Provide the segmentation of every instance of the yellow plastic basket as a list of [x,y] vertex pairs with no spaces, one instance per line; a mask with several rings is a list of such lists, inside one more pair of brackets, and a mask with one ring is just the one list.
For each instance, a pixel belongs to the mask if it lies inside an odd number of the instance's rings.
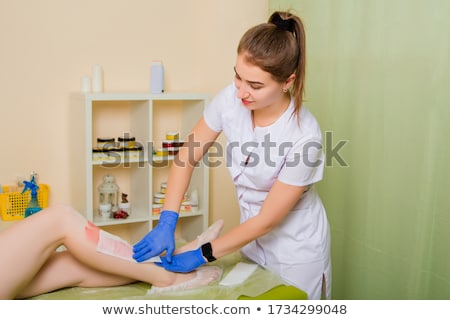
[[[23,194],[20,192],[9,192],[9,188],[6,186],[3,187],[3,193],[0,193],[0,211],[1,217],[4,221],[8,221],[24,219],[26,209],[28,205],[31,198],[31,193],[32,192],[28,191]],[[40,184],[39,187],[37,196],[39,205],[42,209],[48,207],[49,186],[45,184]]]

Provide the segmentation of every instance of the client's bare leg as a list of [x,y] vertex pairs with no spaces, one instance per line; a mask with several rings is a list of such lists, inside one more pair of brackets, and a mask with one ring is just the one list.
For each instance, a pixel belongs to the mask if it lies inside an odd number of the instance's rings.
[[[87,220],[71,208],[66,206],[52,206],[12,226],[0,234],[0,284],[0,298],[26,297],[69,286],[101,286],[118,285],[133,282],[137,280],[154,284],[163,287],[190,280],[196,277],[197,273],[181,274],[171,273],[151,263],[145,264],[140,264],[100,253],[96,251],[97,243],[86,232]],[[64,243],[69,252],[54,254],[55,249]],[[209,274],[206,278],[215,277]]]
[[25,289],[15,296],[15,298],[25,298],[53,291],[59,289],[69,287],[98,287],[123,285],[134,282],[135,280],[103,272],[87,266],[79,261],[68,251],[54,253],[47,261],[41,269],[26,287]]
[[[131,244],[114,235],[100,229],[90,222],[89,221],[85,229],[92,241],[97,242],[97,251],[106,254],[130,261],[136,261],[132,258],[133,254],[133,249]],[[219,220],[213,224],[206,230],[199,235],[195,241],[192,241],[181,247],[176,249],[174,253],[176,254],[196,249],[202,245],[215,239],[219,236],[224,224],[224,220]]]

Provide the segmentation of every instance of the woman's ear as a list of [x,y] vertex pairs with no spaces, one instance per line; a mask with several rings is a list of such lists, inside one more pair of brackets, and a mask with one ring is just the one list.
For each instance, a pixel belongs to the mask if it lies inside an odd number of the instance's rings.
[[290,75],[285,82],[283,87],[287,89],[290,89],[292,86],[296,78],[296,77],[295,73],[294,73]]

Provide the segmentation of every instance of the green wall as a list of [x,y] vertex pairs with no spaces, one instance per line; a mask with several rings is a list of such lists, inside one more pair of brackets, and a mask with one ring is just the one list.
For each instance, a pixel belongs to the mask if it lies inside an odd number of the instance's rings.
[[[324,134],[329,131],[332,138],[325,141],[328,160],[324,180],[317,185],[327,209],[332,231],[333,299],[450,299],[450,24],[450,0],[269,0],[270,11],[291,9],[305,21],[307,36],[307,63],[306,104],[320,121]],[[342,148],[334,150],[343,158],[332,157],[332,148],[345,143]]]

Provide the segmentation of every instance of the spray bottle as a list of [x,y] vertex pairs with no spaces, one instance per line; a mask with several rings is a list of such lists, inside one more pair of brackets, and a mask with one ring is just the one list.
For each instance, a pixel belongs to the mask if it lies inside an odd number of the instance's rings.
[[26,218],[43,209],[38,205],[37,193],[37,189],[38,191],[39,187],[35,181],[35,176],[33,175],[32,174],[31,181],[23,181],[24,185],[24,190],[23,188],[22,194],[29,190],[31,191],[31,199],[25,211],[25,218]]

